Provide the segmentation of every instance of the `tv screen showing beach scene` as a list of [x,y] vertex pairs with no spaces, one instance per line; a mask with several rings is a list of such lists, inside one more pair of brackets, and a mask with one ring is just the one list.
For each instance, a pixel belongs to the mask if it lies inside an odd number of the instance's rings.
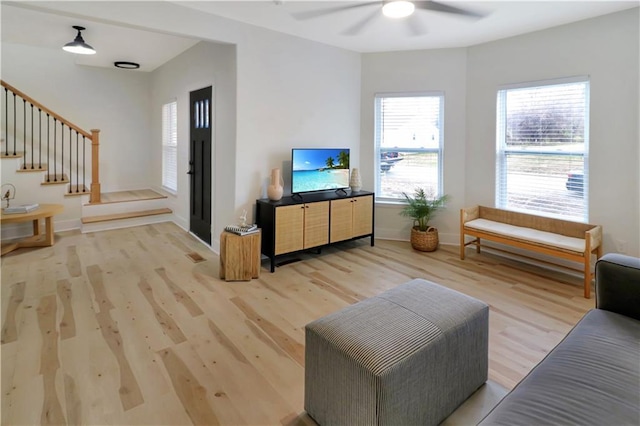
[[330,190],[344,189],[349,187],[349,149],[331,148],[321,148],[317,149],[303,148],[294,148],[292,151],[292,177],[291,181],[292,188],[291,192],[295,193]]

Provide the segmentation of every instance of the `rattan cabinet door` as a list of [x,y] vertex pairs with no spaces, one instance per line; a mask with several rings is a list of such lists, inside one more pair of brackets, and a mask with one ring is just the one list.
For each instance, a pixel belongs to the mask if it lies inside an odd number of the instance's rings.
[[351,237],[357,237],[371,234],[373,226],[373,196],[364,196],[352,199],[355,201],[352,203],[353,209],[353,216],[352,233]]
[[352,235],[352,230],[353,198],[346,198],[348,199],[332,200],[331,203],[331,215],[330,238],[331,243],[350,239]]
[[310,248],[328,244],[329,240],[329,211],[330,201],[324,201],[322,202],[318,202],[308,203],[304,205],[304,248]]
[[277,207],[275,214],[275,255],[283,254],[304,249],[304,229],[305,205],[298,204],[294,205]]

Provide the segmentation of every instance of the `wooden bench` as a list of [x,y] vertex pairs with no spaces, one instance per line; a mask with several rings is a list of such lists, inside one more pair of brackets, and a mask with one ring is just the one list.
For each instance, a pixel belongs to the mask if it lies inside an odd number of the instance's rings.
[[[476,245],[476,253],[480,253],[481,243],[483,239],[576,262],[583,264],[584,278],[584,298],[590,298],[591,288],[591,281],[594,277],[591,271],[591,255],[595,254],[597,259],[602,256],[602,226],[544,217],[528,214],[481,206],[460,209],[460,258],[464,261],[466,245]],[[467,243],[465,236],[476,237]],[[499,248],[491,247],[493,249],[500,250]]]

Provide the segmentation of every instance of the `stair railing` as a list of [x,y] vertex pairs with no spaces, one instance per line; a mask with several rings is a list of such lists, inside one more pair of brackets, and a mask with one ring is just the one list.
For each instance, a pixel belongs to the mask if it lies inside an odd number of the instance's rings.
[[[69,170],[68,194],[90,193],[90,203],[100,203],[99,158],[99,129],[93,129],[87,132],[4,81],[0,79],[0,84],[4,88],[2,103],[4,107],[4,136],[5,146],[1,155],[5,157],[24,157],[21,170],[41,170],[46,173],[46,183],[66,182],[64,170]],[[91,179],[90,190],[87,189],[85,177],[87,168],[86,145],[91,143]],[[65,142],[68,147],[68,158],[65,157]],[[20,108],[22,112],[22,122],[18,122]],[[21,109],[17,100],[23,101]],[[75,164],[73,157],[75,142]],[[66,129],[68,129],[68,134],[65,140]],[[60,164],[60,173],[57,172]]]

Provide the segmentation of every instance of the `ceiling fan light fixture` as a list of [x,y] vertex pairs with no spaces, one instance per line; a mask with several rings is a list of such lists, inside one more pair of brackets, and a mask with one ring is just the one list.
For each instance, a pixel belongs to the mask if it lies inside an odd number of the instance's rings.
[[389,1],[384,4],[382,9],[383,13],[386,17],[393,18],[401,18],[406,17],[412,14],[415,9],[415,5],[411,1],[401,0],[396,0],[392,1]]
[[86,43],[82,37],[81,31],[86,29],[80,26],[73,26],[73,28],[77,30],[77,34],[74,40],[68,43],[63,46],[63,50],[72,53],[89,55],[97,53],[91,46]]

